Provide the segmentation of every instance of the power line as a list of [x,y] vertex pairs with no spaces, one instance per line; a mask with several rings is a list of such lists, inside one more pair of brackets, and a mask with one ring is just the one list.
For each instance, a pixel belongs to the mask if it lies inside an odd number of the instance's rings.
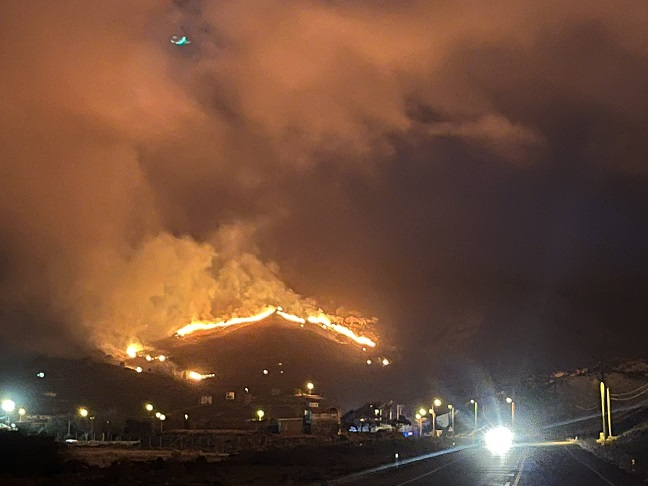
[[647,388],[641,392],[629,397],[621,398],[616,397],[612,398],[611,399],[615,401],[627,401],[635,399],[645,394],[646,393],[648,393],[648,388]]
[[644,384],[636,389],[631,391],[620,393],[611,394],[611,397],[619,398],[624,397],[629,395],[633,395],[639,393],[643,393],[648,390],[648,384]]

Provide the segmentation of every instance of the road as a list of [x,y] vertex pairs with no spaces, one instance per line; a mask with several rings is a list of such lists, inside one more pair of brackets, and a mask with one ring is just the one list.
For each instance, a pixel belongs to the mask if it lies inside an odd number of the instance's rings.
[[539,445],[528,445],[515,447],[504,457],[493,456],[490,452],[482,448],[472,448],[442,455],[363,476],[357,477],[353,480],[340,483],[356,486],[419,486],[423,485],[510,486],[538,485],[547,486],[555,485],[584,486],[626,486],[639,485],[643,483],[613,466],[603,462],[574,444],[556,442]]

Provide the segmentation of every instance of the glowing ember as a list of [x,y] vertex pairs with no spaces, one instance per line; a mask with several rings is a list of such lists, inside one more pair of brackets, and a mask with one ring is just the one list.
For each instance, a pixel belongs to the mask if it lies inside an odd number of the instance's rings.
[[228,320],[220,321],[194,321],[175,332],[177,336],[184,336],[199,331],[203,331],[220,328],[224,328],[236,325],[253,323],[261,321],[275,314],[288,321],[300,324],[302,328],[306,322],[321,326],[323,329],[332,331],[345,336],[357,343],[364,346],[375,347],[377,343],[365,336],[359,336],[351,329],[343,325],[332,322],[330,318],[321,312],[317,316],[313,315],[303,318],[296,315],[285,312],[282,307],[268,306],[263,312],[249,317],[235,317]]

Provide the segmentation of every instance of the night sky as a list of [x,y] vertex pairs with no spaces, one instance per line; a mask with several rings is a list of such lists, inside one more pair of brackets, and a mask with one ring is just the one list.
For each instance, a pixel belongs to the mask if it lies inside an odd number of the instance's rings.
[[[377,317],[380,340],[396,347],[404,370],[473,362],[493,371],[546,369],[587,364],[608,356],[641,356],[645,351],[648,285],[648,5],[644,1],[533,2],[377,1],[67,1],[20,1],[0,2],[0,323],[4,348],[63,355],[120,345],[128,338],[154,339],[165,335],[190,315],[221,314],[268,298],[312,297],[327,313],[342,307]],[[192,42],[180,47],[170,42],[172,35],[186,35]]]

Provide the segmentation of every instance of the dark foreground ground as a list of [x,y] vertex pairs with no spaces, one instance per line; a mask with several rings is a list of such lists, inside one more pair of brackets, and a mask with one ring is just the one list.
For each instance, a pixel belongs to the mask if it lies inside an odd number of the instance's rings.
[[[0,485],[73,485],[82,484],[105,485],[138,485],[161,484],[169,485],[206,484],[217,486],[248,485],[335,485],[339,484],[389,486],[438,484],[447,485],[499,485],[503,486],[544,485],[596,486],[601,485],[640,485],[641,481],[589,453],[573,443],[559,442],[518,446],[504,457],[494,456],[483,447],[470,444],[434,442],[428,439],[414,440],[396,436],[354,441],[348,440],[325,446],[307,446],[245,453],[227,458],[204,456],[196,458],[165,450],[164,457],[155,457],[156,451],[144,451],[143,460],[135,460],[136,453],[104,467],[81,460],[85,456],[74,448],[66,448],[45,437],[22,437],[17,434],[0,435]],[[95,450],[91,454],[117,454],[116,450]]]
[[144,451],[143,460],[136,460],[136,451],[130,450],[120,459],[105,467],[96,464],[97,455],[116,456],[119,451],[112,449],[98,449],[83,451],[76,447],[69,448],[55,443],[50,438],[26,437],[10,434],[0,438],[0,485],[83,484],[90,482],[94,485],[112,484],[135,485],[164,484],[172,485],[205,484],[228,486],[233,485],[285,485],[319,483],[389,463],[397,453],[403,460],[436,452],[453,444],[449,443],[407,439],[402,436],[345,440],[329,445],[309,446],[242,453],[225,459],[206,455],[192,458],[170,451],[159,451],[159,458],[154,451]]
[[395,467],[372,474],[354,476],[337,481],[333,484],[384,486],[414,486],[435,484],[464,486],[489,485],[513,486],[530,485],[608,486],[612,485],[625,486],[642,485],[640,480],[597,458],[574,444],[553,443],[540,446],[523,446],[517,447],[504,457],[493,456],[490,452],[480,447],[472,448],[439,456],[400,467]]

